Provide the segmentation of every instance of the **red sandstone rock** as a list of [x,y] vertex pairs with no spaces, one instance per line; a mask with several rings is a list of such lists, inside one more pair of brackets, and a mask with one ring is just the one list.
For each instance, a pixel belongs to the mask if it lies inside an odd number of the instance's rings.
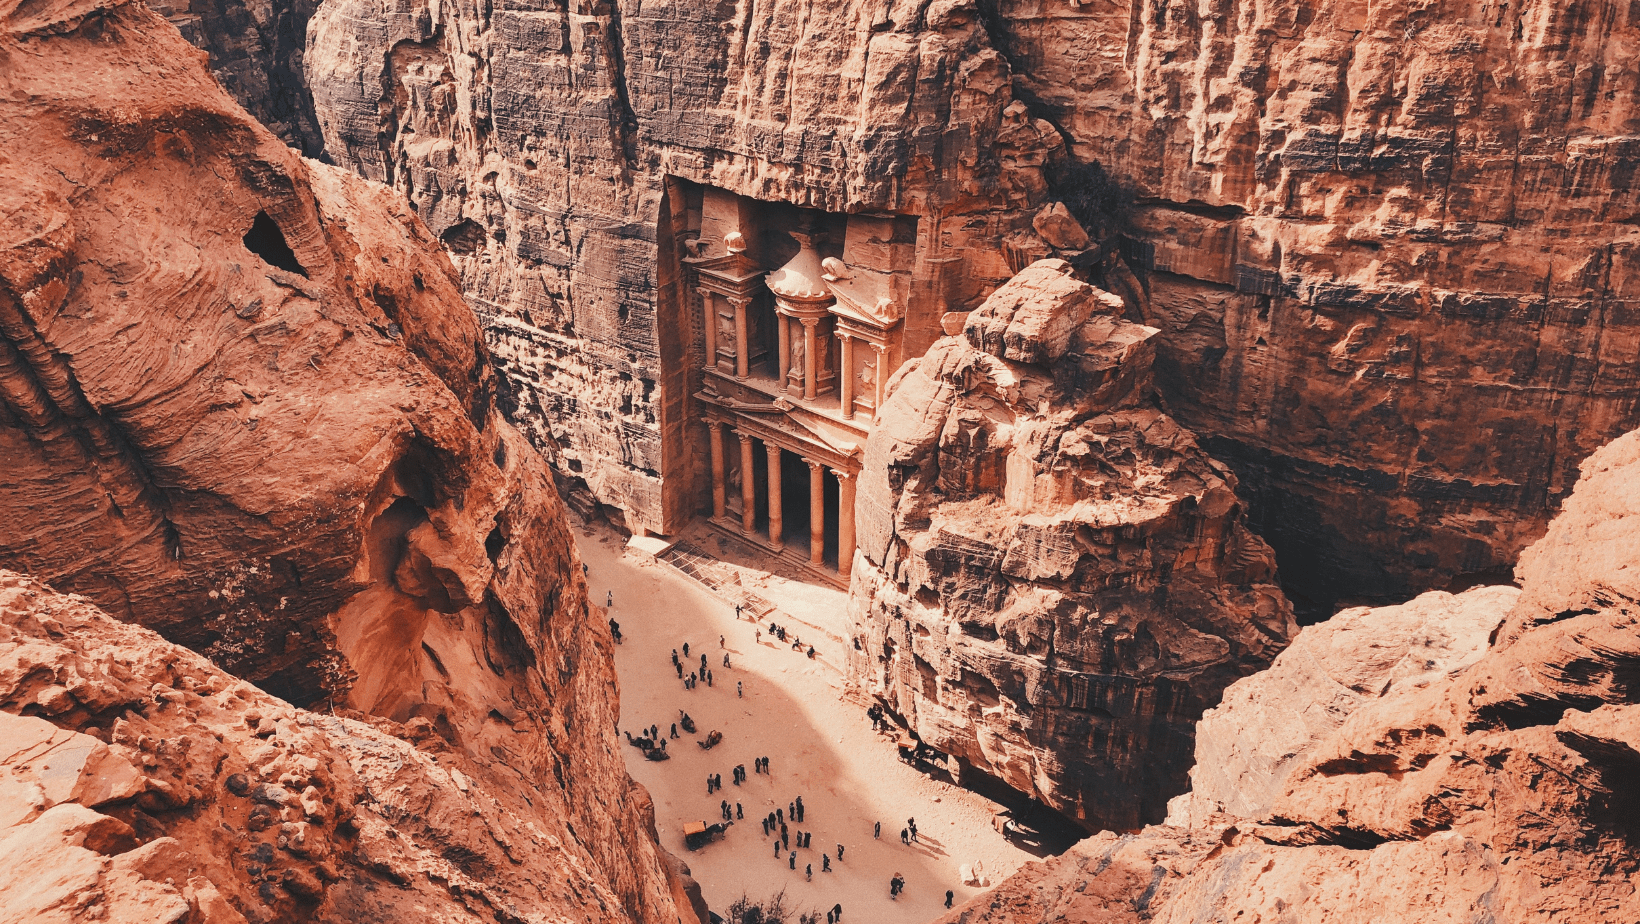
[[[535,452],[494,409],[495,376],[451,265],[420,221],[390,190],[301,158],[249,118],[205,73],[201,55],[140,3],[65,0],[0,7],[0,177],[0,515],[0,565],[29,572],[210,657],[225,669],[299,705],[378,716],[428,746],[439,745],[495,798],[528,806],[540,839],[557,838],[565,858],[520,854],[525,879],[566,863],[605,919],[677,919],[681,882],[668,873],[647,818],[648,798],[628,780],[613,735],[616,711],[609,637],[589,608],[563,509]],[[191,726],[154,726],[154,712],[94,665],[69,671],[52,683],[23,670],[13,711],[72,716],[156,760],[138,802],[146,814],[208,804],[218,796],[217,762],[232,748]],[[459,865],[468,850],[509,871],[471,811],[415,794],[402,808],[433,826],[422,848]],[[327,750],[338,769],[347,740],[319,741],[330,719],[264,706],[256,734]],[[314,849],[280,897],[352,913]],[[267,824],[316,825],[280,769],[261,783],[288,787],[268,810]],[[353,788],[339,768],[321,789],[328,826],[351,812]],[[183,656],[146,641],[157,672]],[[248,915],[261,886],[237,892],[219,886]],[[18,635],[4,656],[26,660],[36,648]],[[273,766],[247,742],[241,756],[258,767]],[[487,888],[493,875],[474,865],[469,882]],[[104,782],[112,794],[125,784],[113,771]]]
[[964,337],[947,337],[897,376],[867,448],[857,507],[860,543],[850,598],[858,649],[849,651],[850,679],[889,704],[931,746],[1095,826],[1128,829],[1162,818],[1165,800],[1183,789],[1192,749],[1191,728],[1227,684],[1268,664],[1295,630],[1268,548],[1245,528],[1233,476],[1198,448],[1193,437],[1158,409],[1148,394],[1153,329],[1119,320],[1120,302],[1073,277],[1062,260],[1032,264],[967,317]]
[[337,921],[534,921],[556,916],[610,922],[657,919],[635,914],[613,890],[593,852],[578,842],[556,802],[493,756],[461,753],[432,733],[351,712],[353,719],[292,708],[146,629],[114,621],[82,598],[57,595],[38,582],[0,571],[0,859],[0,921],[208,922]]
[[[1173,826],[1154,826],[1134,838],[1095,837],[1043,865],[1033,865],[945,919],[966,924],[1074,919],[1096,921],[1345,921],[1394,920],[1629,921],[1640,915],[1640,894],[1631,881],[1640,866],[1640,807],[1632,785],[1640,776],[1640,700],[1630,678],[1640,658],[1640,602],[1626,576],[1640,561],[1632,490],[1640,471],[1639,431],[1614,441],[1584,463],[1584,476],[1545,537],[1526,553],[1517,572],[1522,588],[1476,588],[1456,597],[1428,595],[1401,607],[1351,611],[1343,624],[1308,627],[1270,670],[1238,682],[1198,729],[1198,792],[1179,802]],[[1464,650],[1484,643],[1478,658]]]

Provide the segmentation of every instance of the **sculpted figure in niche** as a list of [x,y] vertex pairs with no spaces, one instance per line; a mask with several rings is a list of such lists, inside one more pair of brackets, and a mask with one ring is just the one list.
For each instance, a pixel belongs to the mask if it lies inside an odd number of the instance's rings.
[[1048,192],[1044,171],[1045,164],[1063,154],[1064,142],[1056,130],[1044,120],[1032,119],[1025,104],[1017,100],[1005,108],[995,147],[999,161],[1001,185],[1012,207],[1035,207],[1047,200]]
[[699,259],[703,257],[708,242],[701,238],[697,237],[683,241],[688,259]]
[[734,352],[734,316],[730,314],[718,313],[717,318],[717,348],[721,353],[732,356]]
[[791,325],[793,332],[790,353],[790,368],[787,380],[792,384],[799,385],[803,384],[806,367],[806,339],[802,325],[798,324]]

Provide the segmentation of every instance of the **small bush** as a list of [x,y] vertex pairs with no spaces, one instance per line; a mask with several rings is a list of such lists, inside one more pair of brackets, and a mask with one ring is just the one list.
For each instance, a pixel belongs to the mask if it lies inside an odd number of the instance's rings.
[[769,898],[759,900],[743,895],[730,905],[726,917],[727,924],[820,924],[823,916],[818,911],[801,911],[785,906],[786,897],[783,890]]

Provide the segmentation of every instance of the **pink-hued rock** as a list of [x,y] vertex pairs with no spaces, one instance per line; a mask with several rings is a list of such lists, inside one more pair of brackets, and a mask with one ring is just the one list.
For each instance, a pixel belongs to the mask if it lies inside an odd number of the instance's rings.
[[1296,630],[1267,546],[1246,529],[1233,475],[1199,449],[1194,438],[1156,406],[1148,391],[1154,330],[1113,317],[1104,294],[1073,277],[1062,260],[1043,260],[1028,267],[968,316],[963,337],[947,337],[896,376],[867,447],[857,507],[859,546],[851,591],[850,679],[865,693],[883,699],[928,744],[955,759],[961,772],[983,771],[1095,827],[1130,829],[1163,818],[1165,800],[1184,789],[1194,723],[1229,683],[1268,664]]
[[1457,596],[1430,594],[1398,607],[1348,611],[1333,622],[1307,628],[1269,670],[1239,681],[1198,729],[1196,791],[1177,801],[1169,821],[1132,837],[1099,836],[1021,873],[943,919],[964,924],[1084,920],[1101,922],[1471,920],[1478,914],[1511,921],[1628,921],[1640,916],[1640,895],[1632,881],[1640,867],[1640,807],[1632,783],[1640,777],[1640,692],[1631,680],[1640,657],[1640,601],[1626,576],[1640,561],[1640,545],[1623,540],[1636,530],[1635,485],[1640,482],[1640,431],[1620,438],[1591,456],[1567,505],[1517,569],[1521,588],[1475,588]]

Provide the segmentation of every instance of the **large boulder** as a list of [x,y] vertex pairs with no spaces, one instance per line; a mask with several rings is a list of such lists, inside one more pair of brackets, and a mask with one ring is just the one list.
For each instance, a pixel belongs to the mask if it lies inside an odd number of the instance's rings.
[[852,648],[847,669],[852,683],[889,704],[928,745],[956,758],[962,770],[988,773],[1094,827],[1129,829],[1161,819],[1167,799],[1185,788],[1194,723],[1232,681],[1266,666],[1296,630],[1267,546],[1246,529],[1234,478],[1158,407],[1148,390],[1154,330],[1119,318],[1120,301],[1075,278],[1063,261],[1045,259],[1027,268],[968,316],[963,336],[948,336],[897,375],[868,444],[857,507],[859,546],[851,592]]
[[[114,0],[49,0],[0,8],[0,177],[0,567],[26,572],[192,650],[293,705],[358,713],[425,728],[459,753],[531,785],[536,806],[576,848],[630,919],[674,918],[673,886],[612,735],[617,709],[608,632],[590,610],[562,505],[538,456],[495,409],[496,377],[451,263],[418,218],[388,189],[302,158],[250,118],[206,73],[201,55],[146,6]],[[51,695],[69,710],[101,687],[67,685]]]
[[1427,594],[1401,606],[1347,612],[1331,622],[1306,628],[1269,670],[1235,683],[1199,726],[1194,792],[1177,801],[1168,821],[1132,837],[1095,837],[1043,865],[1030,867],[944,920],[972,924],[1066,919],[1116,922],[1221,920],[1302,922],[1396,920],[1626,921],[1640,919],[1640,805],[1632,784],[1640,775],[1640,688],[1632,681],[1640,658],[1640,594],[1630,576],[1640,565],[1634,484],[1640,483],[1640,432],[1627,434],[1591,456],[1563,511],[1515,571],[1521,587],[1479,587],[1457,595]]

